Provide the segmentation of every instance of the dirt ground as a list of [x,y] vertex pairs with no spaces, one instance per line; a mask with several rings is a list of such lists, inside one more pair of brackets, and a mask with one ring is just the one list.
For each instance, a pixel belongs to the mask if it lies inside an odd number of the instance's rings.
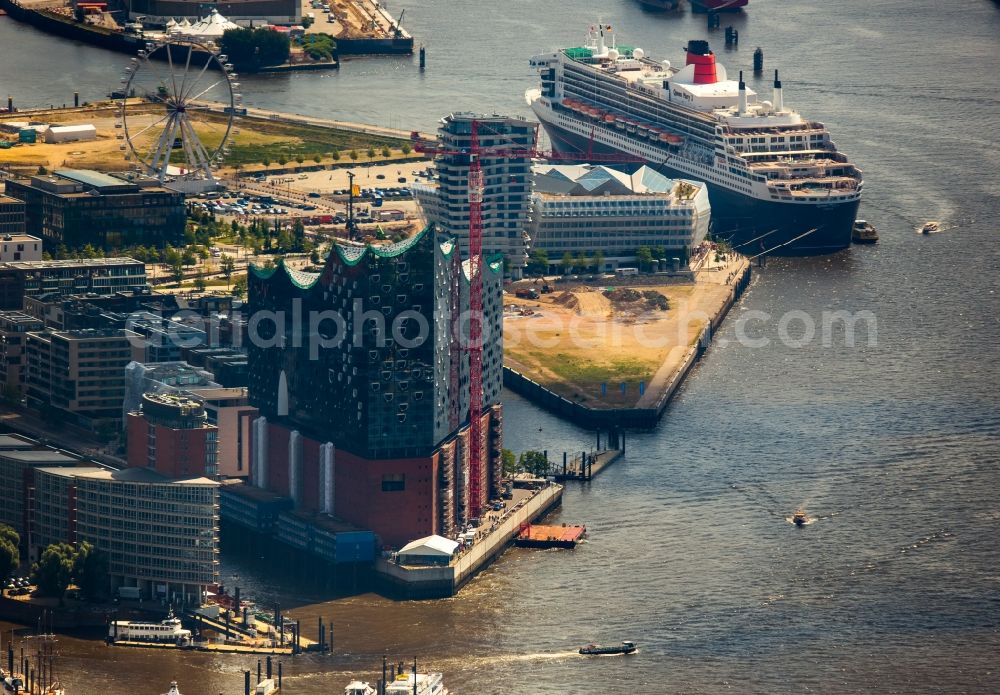
[[[62,113],[54,112],[44,122],[70,125],[81,124],[93,124],[97,131],[97,140],[82,142],[21,144],[1,152],[4,164],[52,168],[89,168],[105,171],[125,171],[133,165],[125,159],[125,152],[120,148],[125,142],[115,137],[125,130],[116,128],[117,117],[114,111],[108,109],[91,113],[77,112]],[[146,108],[130,111],[127,121],[129,132],[140,150],[151,151],[159,131],[154,124],[162,118],[162,112]],[[198,120],[196,131],[206,148],[217,147],[225,131],[222,119],[207,119]],[[239,135],[240,144],[266,144],[287,138],[256,133],[244,128]],[[10,120],[22,120],[15,113]]]
[[[699,272],[695,283],[634,287],[640,291],[657,291],[668,298],[669,310],[624,310],[613,305],[598,287],[575,287],[568,295],[556,284],[554,293],[542,295],[539,300],[518,299],[512,293],[505,295],[504,340],[506,365],[519,371],[569,399],[594,407],[630,407],[655,401],[659,392],[667,385],[711,317],[717,313],[731,295],[732,287],[727,281],[733,271],[742,270],[742,264],[723,264],[716,270]],[[640,381],[646,386],[645,396],[639,394]]]

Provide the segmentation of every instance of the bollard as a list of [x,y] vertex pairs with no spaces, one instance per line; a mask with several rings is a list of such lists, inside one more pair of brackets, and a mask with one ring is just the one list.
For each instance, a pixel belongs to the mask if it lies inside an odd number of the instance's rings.
[[422,44],[419,49],[419,66],[420,70],[424,70],[426,66],[426,49]]
[[244,673],[244,695],[250,695],[250,691],[251,685],[250,681],[251,673],[248,669]]
[[266,676],[268,679],[272,678],[272,658],[269,654],[266,658]]
[[257,680],[258,684],[261,680],[262,668],[262,663],[261,659],[258,659],[257,666]]
[[74,107],[77,108],[79,107],[79,92],[74,92]]
[[13,113],[13,100],[11,95],[8,95],[7,102],[7,104],[8,112]]
[[278,663],[278,668],[277,672],[278,676],[278,687],[280,690],[282,683],[282,663],[280,660]]

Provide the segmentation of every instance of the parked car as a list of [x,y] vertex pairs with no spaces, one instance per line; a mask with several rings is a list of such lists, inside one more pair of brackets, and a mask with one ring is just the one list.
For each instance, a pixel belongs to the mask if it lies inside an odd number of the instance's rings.
[[381,180],[386,178],[387,177],[383,174],[377,174],[375,178]]

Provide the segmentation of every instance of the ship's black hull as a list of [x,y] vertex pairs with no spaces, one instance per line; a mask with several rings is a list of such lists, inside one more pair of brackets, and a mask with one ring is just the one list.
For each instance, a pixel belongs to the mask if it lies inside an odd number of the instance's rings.
[[[808,205],[759,200],[706,182],[711,205],[712,233],[717,238],[726,239],[744,255],[751,256],[766,252],[770,255],[791,256],[824,255],[850,247],[852,230],[859,204],[858,200],[833,204],[818,203]],[[585,153],[590,145],[585,138],[542,120],[554,150],[563,154]],[[673,168],[667,163],[648,162],[650,166],[670,178],[696,179],[692,175]],[[624,154],[594,141],[589,151],[602,154]]]

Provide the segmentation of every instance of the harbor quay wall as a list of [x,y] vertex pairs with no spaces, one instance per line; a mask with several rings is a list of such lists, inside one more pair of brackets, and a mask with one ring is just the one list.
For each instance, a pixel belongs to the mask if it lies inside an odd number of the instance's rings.
[[503,367],[503,381],[505,386],[543,408],[578,425],[592,429],[615,428],[651,429],[656,425],[674,396],[696,363],[708,348],[714,335],[731,308],[742,295],[749,283],[752,275],[750,263],[737,277],[727,299],[705,327],[693,347],[689,349],[678,369],[664,387],[653,407],[644,408],[592,408],[570,400],[533,380],[528,376],[507,366]]
[[70,629],[84,627],[102,627],[106,625],[108,620],[107,612],[103,610],[50,606],[28,601],[17,600],[3,595],[0,599],[0,619],[9,622],[22,625],[36,625],[43,616],[47,622],[51,620],[52,627],[60,629]]
[[449,566],[433,567],[408,567],[398,565],[385,558],[377,559],[375,565],[376,579],[382,592],[394,598],[406,600],[444,598],[454,596],[464,585],[496,559],[515,539],[523,523],[530,523],[544,516],[561,504],[564,486],[556,484],[550,484],[525,500],[490,533],[479,541]]

